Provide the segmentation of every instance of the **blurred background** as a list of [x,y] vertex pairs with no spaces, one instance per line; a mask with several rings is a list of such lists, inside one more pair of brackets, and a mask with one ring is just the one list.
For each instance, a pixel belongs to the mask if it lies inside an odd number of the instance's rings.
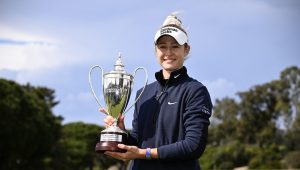
[[[97,0],[75,1],[0,0],[0,146],[0,169],[106,169],[114,165],[122,169],[126,164],[102,155],[94,154],[94,147],[99,138],[105,115],[98,111],[98,106],[89,89],[88,78],[89,69],[94,65],[101,65],[106,73],[111,71],[120,51],[127,73],[133,73],[134,69],[141,66],[148,70],[149,82],[155,81],[154,73],[160,69],[154,54],[154,34],[162,24],[166,16],[175,11],[179,11],[178,16],[189,34],[189,42],[191,46],[190,58],[185,62],[189,75],[207,86],[214,104],[214,109],[209,130],[209,138],[206,151],[199,160],[203,169],[232,169],[240,167],[251,169],[277,169],[300,168],[300,134],[300,118],[299,114],[300,104],[300,1],[296,0],[237,0],[215,1],[193,0],[189,1],[143,2],[135,0],[121,1],[101,1]],[[103,103],[100,72],[95,71],[92,78],[98,96]],[[130,103],[135,96],[136,91],[144,85],[144,72],[139,72],[135,79],[135,84]],[[133,109],[126,114],[125,120],[126,126],[130,130]]]

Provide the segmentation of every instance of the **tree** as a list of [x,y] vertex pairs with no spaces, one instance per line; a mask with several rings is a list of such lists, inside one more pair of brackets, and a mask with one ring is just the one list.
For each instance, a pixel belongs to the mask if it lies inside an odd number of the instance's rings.
[[280,80],[285,83],[285,86],[284,91],[288,96],[290,102],[290,106],[292,109],[293,114],[294,112],[294,117],[299,114],[300,110],[300,68],[295,67],[297,66],[293,66],[286,69],[281,73]]
[[287,106],[289,111],[285,114],[285,116],[287,132],[285,140],[285,144],[287,145],[290,150],[300,150],[300,145],[298,141],[300,141],[300,69],[294,66],[286,69],[281,73],[281,81],[285,83],[284,90],[284,91],[287,97],[288,95],[288,100],[284,100],[282,105]]
[[212,125],[209,129],[209,137],[207,149],[202,157],[202,164],[206,169],[224,168],[226,169],[234,167],[247,165],[251,168],[281,168],[283,161],[287,167],[298,167],[298,165],[291,164],[294,160],[292,155],[299,154],[300,146],[300,90],[300,69],[295,66],[291,66],[283,71],[279,79],[259,85],[257,85],[246,91],[237,93],[239,98],[237,103],[234,99],[226,98],[219,100],[217,98],[213,112]]
[[0,113],[1,117],[0,122],[0,136],[1,140],[0,147],[0,169],[8,169],[12,170],[19,169],[44,169],[45,161],[50,154],[53,148],[53,146],[57,141],[60,136],[60,125],[62,118],[54,115],[51,110],[57,103],[54,99],[54,91],[46,88],[39,88],[33,87],[28,84],[26,86],[22,86],[12,81],[8,81],[0,78]]
[[214,107],[214,111],[213,115],[216,120],[218,123],[212,125],[212,126],[209,131],[213,131],[209,137],[209,141],[219,145],[220,144],[225,144],[230,142],[237,137],[236,135],[238,130],[237,127],[238,126],[239,108],[238,103],[236,103],[234,99],[229,98],[225,98],[221,100],[217,99]]
[[277,146],[279,145],[273,144],[270,145],[263,148],[263,149],[259,147],[255,146],[252,147],[253,150],[254,148],[254,152],[252,152],[252,158],[249,163],[249,168],[252,169],[280,169],[281,167],[281,163],[282,157],[283,157],[281,153],[283,152],[280,147]]
[[238,141],[233,141],[224,145],[218,146],[216,146],[208,145],[203,155],[200,159],[200,163],[202,168],[205,169],[232,169],[235,167],[239,167],[247,165],[247,164],[251,158],[251,156],[249,152],[247,152],[246,148],[243,144]]
[[297,151],[293,151],[288,153],[285,157],[283,161],[284,163],[284,167],[288,169],[300,169],[300,152],[299,150]]
[[52,169],[69,170],[67,169],[78,170],[91,170],[95,167],[99,167],[102,169],[106,169],[110,166],[122,161],[111,158],[103,154],[95,153],[95,146],[98,141],[99,143],[99,136],[100,130],[104,129],[94,124],[88,124],[81,122],[74,122],[64,125],[62,129],[62,136],[59,142],[59,146],[57,152],[53,158],[52,165],[51,164]]
[[278,98],[277,87],[278,81],[272,81],[274,82],[264,84],[262,85],[258,85],[246,92],[242,92],[238,93],[241,100],[240,106],[241,118],[241,134],[244,136],[240,136],[243,140],[245,142],[249,144],[268,145],[272,143],[276,135],[276,123],[278,116],[279,118],[280,113],[276,107],[277,106]]

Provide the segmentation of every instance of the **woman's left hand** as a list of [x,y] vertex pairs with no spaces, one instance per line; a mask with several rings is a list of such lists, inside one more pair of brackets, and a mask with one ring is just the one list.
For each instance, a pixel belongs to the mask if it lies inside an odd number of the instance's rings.
[[106,151],[105,154],[117,159],[125,161],[127,161],[135,159],[143,158],[145,157],[145,153],[144,149],[141,149],[135,146],[130,146],[122,144],[118,144],[118,146],[119,148],[127,150],[125,153],[116,152]]

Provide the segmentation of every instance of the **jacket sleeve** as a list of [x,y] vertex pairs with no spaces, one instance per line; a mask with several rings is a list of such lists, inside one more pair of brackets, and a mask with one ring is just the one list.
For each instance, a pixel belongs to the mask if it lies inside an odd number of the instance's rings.
[[210,96],[205,86],[197,87],[199,86],[193,88],[185,97],[186,107],[182,117],[183,119],[183,125],[185,129],[185,137],[183,140],[170,144],[158,147],[158,153],[159,159],[164,160],[174,160],[191,159],[195,159],[199,158],[204,151],[206,145],[208,133],[208,127],[210,123],[209,118],[211,116],[212,106]]
[[[131,130],[129,134],[128,132],[128,144],[131,145],[137,146],[138,144],[138,117],[137,112],[138,114],[137,109],[137,102],[135,105],[133,117],[132,124],[132,130]],[[138,97],[141,92],[141,91],[140,89],[137,93],[135,100]]]
[[134,113],[134,118],[132,122],[132,126],[133,126],[132,130],[128,133],[128,144],[131,145],[137,146],[138,144],[138,134],[137,129],[139,128],[134,128],[136,125],[136,127],[138,126],[138,122],[136,117],[136,113]]

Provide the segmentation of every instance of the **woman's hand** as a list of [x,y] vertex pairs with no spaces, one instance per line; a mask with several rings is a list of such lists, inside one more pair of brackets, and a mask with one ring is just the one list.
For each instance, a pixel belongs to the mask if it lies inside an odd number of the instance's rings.
[[112,157],[120,160],[127,161],[137,159],[145,158],[146,151],[145,149],[141,149],[135,146],[130,146],[122,144],[118,144],[118,148],[124,149],[128,151],[124,152],[126,153],[114,152],[107,151],[103,153]]
[[[105,122],[106,127],[110,126],[114,123],[115,119],[111,116],[109,115],[107,110],[104,108],[100,108],[99,111],[106,114],[107,115],[104,119],[104,124]],[[120,114],[120,116],[118,118],[117,126],[121,128],[123,130],[125,130],[124,117],[125,117],[124,114]]]

